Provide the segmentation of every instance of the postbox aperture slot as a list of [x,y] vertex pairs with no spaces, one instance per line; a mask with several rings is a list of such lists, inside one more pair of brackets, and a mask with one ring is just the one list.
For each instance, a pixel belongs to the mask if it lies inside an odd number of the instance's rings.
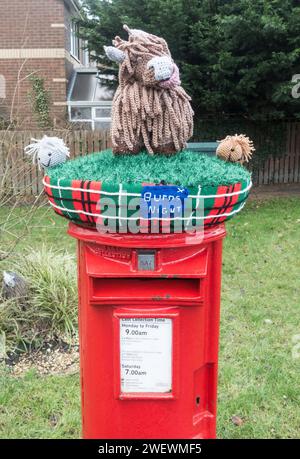
[[181,302],[186,303],[201,302],[203,298],[200,291],[200,287],[202,280],[198,278],[178,278],[138,277],[121,277],[119,278],[92,278],[92,301],[100,304],[105,303],[122,302],[139,302],[142,300],[154,302],[156,305],[160,302],[171,302],[176,303]]

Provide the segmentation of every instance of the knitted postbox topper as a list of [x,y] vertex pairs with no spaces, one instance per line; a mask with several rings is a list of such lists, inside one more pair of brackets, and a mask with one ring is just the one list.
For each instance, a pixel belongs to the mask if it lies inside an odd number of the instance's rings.
[[193,113],[190,103],[190,98],[181,86],[178,68],[172,59],[168,46],[164,39],[140,30],[130,29],[124,26],[129,35],[128,42],[117,36],[113,41],[114,46],[104,46],[107,57],[119,64],[119,86],[114,96],[112,112],[112,141],[114,153],[127,153],[136,154],[145,149],[151,154],[157,153],[172,154],[182,150],[193,133]]

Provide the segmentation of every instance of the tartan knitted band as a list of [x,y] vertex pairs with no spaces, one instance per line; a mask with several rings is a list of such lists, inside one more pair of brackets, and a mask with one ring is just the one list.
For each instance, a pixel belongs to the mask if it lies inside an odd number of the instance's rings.
[[[55,179],[45,176],[43,182],[47,196],[51,205],[56,213],[74,222],[94,226],[101,220],[115,219],[118,228],[123,222],[143,220],[141,215],[137,213],[137,209],[132,210],[128,204],[131,198],[142,198],[143,187],[150,184],[109,184],[96,181],[60,179]],[[194,187],[188,189],[189,194],[190,212],[189,216],[173,217],[168,216],[165,220],[192,220],[202,224],[206,227],[217,225],[230,219],[244,207],[252,185],[251,181],[243,181],[229,186],[222,185],[215,187]],[[109,197],[116,210],[115,214],[101,214],[100,203]],[[203,200],[203,213],[197,217],[196,211],[201,200]],[[157,219],[162,222],[164,217]]]

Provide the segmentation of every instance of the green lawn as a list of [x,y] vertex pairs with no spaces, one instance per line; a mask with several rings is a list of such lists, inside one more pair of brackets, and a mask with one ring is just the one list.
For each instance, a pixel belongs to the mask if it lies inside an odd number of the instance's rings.
[[[298,198],[279,198],[263,202],[251,201],[242,213],[227,224],[228,235],[224,245],[224,253],[219,380],[218,436],[222,438],[298,438],[300,429],[300,387],[299,380],[300,358],[293,358],[293,347],[300,342],[300,243],[300,203]],[[32,371],[19,379],[13,378],[3,369],[0,379],[0,438],[76,438],[80,436],[79,376],[57,376],[39,377]],[[41,210],[33,218],[31,235],[24,234],[19,251],[28,246],[37,247],[41,244],[75,250],[75,242],[65,234],[66,222],[49,211]],[[235,415],[243,419],[242,425],[236,427],[230,419]],[[14,228],[15,232],[23,232],[22,222],[18,228]],[[14,212],[19,216],[27,210],[20,209]]]

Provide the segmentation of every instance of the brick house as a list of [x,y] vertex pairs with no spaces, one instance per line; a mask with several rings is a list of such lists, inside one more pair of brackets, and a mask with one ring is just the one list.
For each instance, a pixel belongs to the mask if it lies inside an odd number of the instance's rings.
[[[79,0],[1,0],[0,23],[0,118],[10,119],[18,123],[18,127],[25,128],[32,128],[37,126],[37,113],[33,111],[32,96],[32,74],[43,79],[45,89],[50,96],[49,106],[51,118],[55,127],[63,127],[67,120],[88,123],[94,128],[96,123],[92,116],[103,115],[98,117],[100,121],[109,122],[110,116],[111,94],[106,93],[98,87],[97,70],[96,66],[90,66],[87,53],[84,49],[83,43],[77,37],[74,19],[79,13]],[[88,92],[84,90],[86,84],[92,85]],[[101,95],[97,103],[95,99],[96,93]],[[102,108],[100,99],[105,99]],[[71,101],[74,93],[75,102]],[[86,94],[90,95],[86,101]],[[87,112],[90,106],[91,112]]]

